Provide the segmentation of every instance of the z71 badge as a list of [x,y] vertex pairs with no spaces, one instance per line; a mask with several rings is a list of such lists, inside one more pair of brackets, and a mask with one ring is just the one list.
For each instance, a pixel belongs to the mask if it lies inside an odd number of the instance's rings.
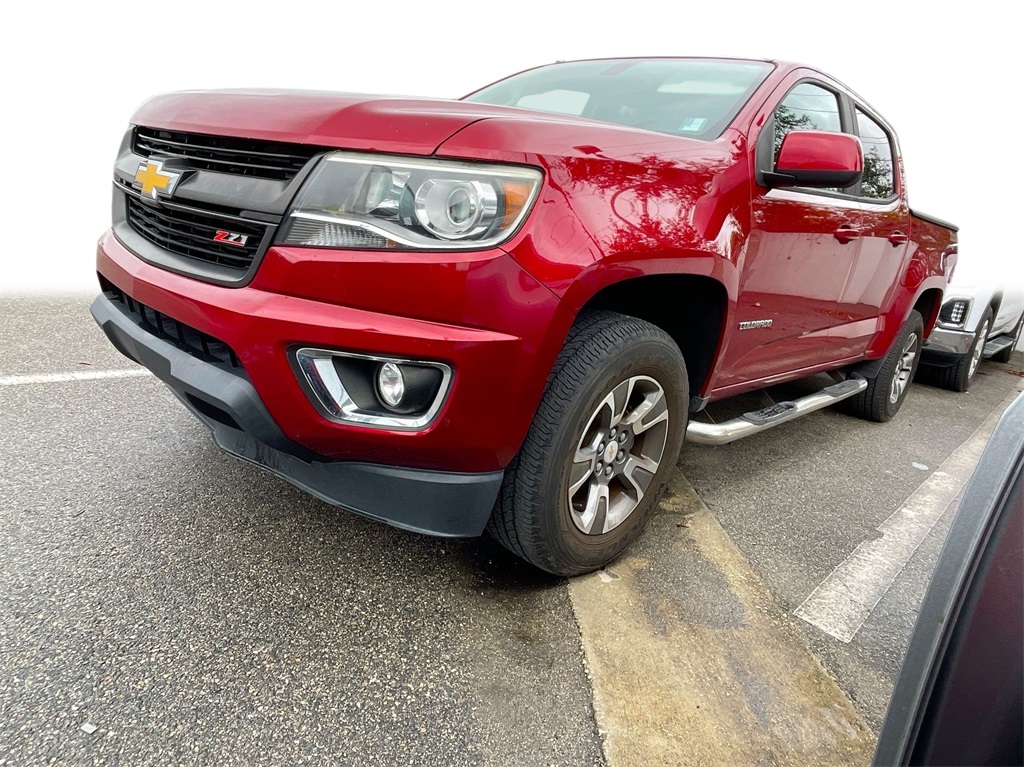
[[248,235],[230,232],[225,230],[217,230],[213,239],[214,241],[241,247],[247,244]]

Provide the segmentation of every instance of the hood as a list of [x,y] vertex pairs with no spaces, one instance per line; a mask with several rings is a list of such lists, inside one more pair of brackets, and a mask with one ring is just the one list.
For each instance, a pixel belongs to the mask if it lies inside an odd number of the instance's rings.
[[133,116],[132,123],[162,129],[307,144],[348,149],[422,155],[431,155],[441,143],[464,127],[484,118],[512,114],[522,116],[521,110],[448,100],[291,90],[222,90],[180,92],[157,96],[144,103]]
[[452,100],[295,90],[221,90],[180,92],[157,96],[144,103],[133,116],[132,123],[154,128],[338,148],[424,156],[437,153],[471,159],[523,162],[531,155],[638,158],[655,152],[670,156],[682,154],[692,162],[716,164],[722,160],[723,142],[700,141],[566,115]]

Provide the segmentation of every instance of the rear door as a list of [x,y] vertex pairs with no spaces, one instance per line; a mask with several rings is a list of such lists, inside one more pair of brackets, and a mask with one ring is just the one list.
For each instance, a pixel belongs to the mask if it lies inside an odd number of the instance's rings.
[[858,198],[860,211],[850,220],[859,237],[859,246],[837,305],[836,326],[831,329],[826,349],[827,359],[837,361],[861,356],[879,329],[879,318],[894,299],[908,257],[910,226],[910,211],[903,193],[901,168],[896,160],[899,156],[893,133],[879,117],[862,104],[852,102],[853,127],[861,141],[864,154],[864,171],[861,182],[851,191]]

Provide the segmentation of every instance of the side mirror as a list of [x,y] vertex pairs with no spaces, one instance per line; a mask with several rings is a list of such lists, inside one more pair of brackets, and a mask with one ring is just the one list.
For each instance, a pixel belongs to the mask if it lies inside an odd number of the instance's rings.
[[863,156],[860,140],[850,134],[816,131],[792,131],[784,137],[774,172],[763,174],[766,184],[773,187],[786,186],[825,187],[845,188],[859,182],[863,171]]

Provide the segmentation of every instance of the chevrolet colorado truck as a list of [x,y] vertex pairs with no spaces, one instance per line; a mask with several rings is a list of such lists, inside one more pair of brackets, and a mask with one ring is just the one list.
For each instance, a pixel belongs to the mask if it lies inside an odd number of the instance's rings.
[[[900,410],[956,260],[956,228],[910,211],[896,134],[861,97],[822,72],[803,66],[762,60],[655,58],[560,62],[514,75],[456,101],[339,93],[244,90],[175,93],[150,99],[134,115],[114,165],[112,228],[98,241],[97,264],[101,292],[91,312],[114,346],[163,380],[228,453],[272,471],[325,501],[403,528],[443,536],[492,535],[516,554],[552,574],[573,575],[607,565],[639,535],[666,485],[683,441],[722,444],[838,402],[862,417],[885,422]],[[835,382],[816,393],[715,425],[689,418],[715,400],[823,371]]]

